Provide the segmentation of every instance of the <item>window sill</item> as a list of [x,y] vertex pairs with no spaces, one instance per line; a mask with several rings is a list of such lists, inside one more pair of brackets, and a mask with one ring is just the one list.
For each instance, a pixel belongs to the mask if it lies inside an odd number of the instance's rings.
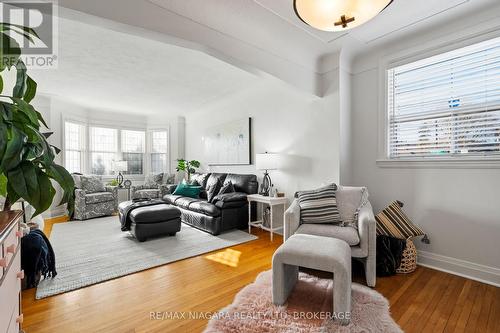
[[500,158],[486,157],[484,158],[432,158],[427,159],[423,158],[415,159],[378,159],[376,162],[377,166],[381,168],[429,168],[438,169],[442,168],[449,169],[455,168],[462,169],[500,169]]

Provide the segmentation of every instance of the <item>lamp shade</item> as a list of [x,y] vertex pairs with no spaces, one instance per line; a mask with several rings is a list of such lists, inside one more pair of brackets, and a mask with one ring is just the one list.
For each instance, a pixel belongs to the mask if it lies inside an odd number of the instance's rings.
[[128,162],[126,161],[116,161],[114,164],[114,171],[118,171],[119,172],[124,171],[128,171]]
[[297,15],[303,22],[317,29],[325,31],[341,31],[356,27],[366,22],[374,17],[387,7],[393,0],[294,0],[294,8]]
[[256,168],[260,170],[269,170],[278,169],[279,167],[279,154],[273,153],[259,153],[257,154],[256,155]]

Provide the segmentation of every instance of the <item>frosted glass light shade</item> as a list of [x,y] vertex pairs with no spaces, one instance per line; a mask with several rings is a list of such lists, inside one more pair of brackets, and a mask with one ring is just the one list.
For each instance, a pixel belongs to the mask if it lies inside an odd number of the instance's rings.
[[279,167],[279,154],[273,153],[257,153],[256,156],[255,165],[256,163],[256,169],[263,170],[269,170],[278,169]]
[[294,0],[294,8],[297,15],[303,22],[317,29],[330,32],[346,30],[360,25],[368,21],[377,15],[390,4],[393,0]]

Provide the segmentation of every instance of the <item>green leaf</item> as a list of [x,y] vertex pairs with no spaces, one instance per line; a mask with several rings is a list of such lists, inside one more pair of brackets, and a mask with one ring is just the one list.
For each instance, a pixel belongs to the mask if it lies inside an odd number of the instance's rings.
[[23,161],[18,168],[12,170],[7,173],[8,185],[18,196],[23,198],[31,205],[35,208],[35,216],[43,212],[49,208],[55,194],[55,190],[52,185],[48,176],[41,170],[28,161]]
[[32,105],[31,105],[25,101],[20,98],[14,98],[16,97],[12,98],[14,102],[17,109],[22,112],[29,118],[31,125],[35,127],[38,130],[40,126],[37,112]]
[[6,174],[1,173],[0,176],[0,196],[6,197],[7,195],[7,185],[8,181],[6,176],[4,175]]
[[0,77],[0,93],[2,93],[3,89],[3,79],[1,75]]
[[13,89],[13,97],[20,98],[24,96],[26,90],[27,70],[25,65],[23,61],[19,59],[16,63],[15,65],[17,74],[16,75],[16,83]]
[[21,159],[24,145],[27,139],[26,135],[16,128],[14,127],[9,130],[7,146],[2,160],[0,165],[0,169],[4,171],[4,172],[15,168],[21,163]]
[[74,207],[74,186],[75,186],[73,178],[69,172],[64,168],[56,164],[54,164],[48,168],[47,167],[47,172],[48,176],[56,181],[60,185],[63,190],[63,195],[59,204],[60,205],[67,204],[68,211],[70,216],[72,215]]
[[47,124],[43,118],[42,114],[40,112],[36,111],[37,116],[39,121],[46,127],[44,128],[49,128]]
[[37,83],[29,76],[27,76],[26,83],[26,91],[25,91],[23,99],[28,103],[29,103],[32,101],[36,94],[37,87]]
[[[4,122],[0,122],[0,161],[2,161],[4,157],[5,152],[7,147],[8,139],[8,129]],[[0,167],[0,172],[2,172],[1,168],[1,164]]]

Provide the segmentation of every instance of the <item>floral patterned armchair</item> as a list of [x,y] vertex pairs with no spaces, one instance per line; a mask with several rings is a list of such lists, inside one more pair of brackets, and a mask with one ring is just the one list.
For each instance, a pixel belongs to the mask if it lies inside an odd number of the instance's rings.
[[99,176],[89,176],[78,174],[72,174],[75,184],[75,206],[73,218],[77,220],[84,220],[97,217],[111,215],[115,213],[117,209],[117,202],[118,198],[117,187],[109,186],[104,186]]

